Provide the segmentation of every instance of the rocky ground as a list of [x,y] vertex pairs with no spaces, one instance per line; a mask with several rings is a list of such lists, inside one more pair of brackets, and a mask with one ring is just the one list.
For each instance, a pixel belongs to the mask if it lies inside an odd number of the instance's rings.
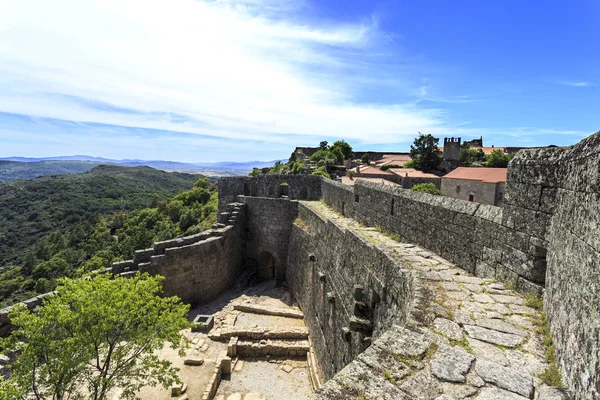
[[418,276],[418,290],[411,320],[405,327],[396,326],[383,335],[368,349],[333,378],[314,396],[318,399],[398,399],[455,400],[465,399],[484,400],[564,400],[570,398],[563,390],[549,386],[541,379],[548,367],[544,319],[539,307],[541,303],[492,280],[475,277],[444,259],[418,246],[400,242],[372,227],[366,227],[336,213],[320,202],[304,202],[310,207],[336,224],[366,237],[374,245],[390,248],[400,263]]
[[[259,336],[265,333],[276,336],[277,332],[302,331],[306,337],[308,333],[302,319],[303,315],[295,304],[290,293],[283,288],[275,288],[274,282],[269,281],[241,290],[230,290],[212,302],[191,311],[189,317],[191,322],[197,314],[214,315],[214,326],[209,333],[193,332],[188,329],[182,333],[189,339],[190,347],[183,358],[167,346],[157,354],[163,359],[169,360],[180,369],[179,376],[185,386],[185,392],[174,394],[171,388],[166,390],[158,387],[144,387],[138,394],[139,398],[151,400],[188,399],[200,399],[213,375],[215,367],[229,347],[227,341],[217,340],[221,333],[250,331]],[[308,371],[306,357],[262,357],[246,358],[233,356],[232,374],[225,374],[215,396],[216,400],[248,400],[307,399],[312,391]],[[113,400],[120,399],[121,391],[115,390],[108,396]],[[257,312],[275,312],[283,315],[261,314]],[[245,307],[249,312],[236,310],[236,306]],[[195,360],[197,365],[186,365],[186,361]],[[268,342],[277,345],[278,341],[275,339]]]

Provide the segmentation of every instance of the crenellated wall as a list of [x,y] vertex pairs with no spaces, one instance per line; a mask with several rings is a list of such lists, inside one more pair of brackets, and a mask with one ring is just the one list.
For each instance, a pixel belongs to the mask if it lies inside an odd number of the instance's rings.
[[298,207],[298,217],[292,227],[287,262],[287,282],[304,312],[319,369],[327,380],[350,362],[393,324],[404,324],[412,304],[414,276],[404,268],[401,262],[384,249],[369,242],[367,238],[318,214],[314,209],[300,203]]
[[226,209],[227,204],[237,201],[237,196],[241,195],[253,197],[259,197],[278,198],[285,196],[290,199],[317,200],[321,198],[321,177],[310,175],[261,175],[256,177],[226,177],[220,178],[218,182],[219,200],[219,211],[221,212]]
[[185,302],[193,305],[208,302],[216,297],[232,285],[240,275],[243,266],[242,259],[246,221],[246,210],[244,205],[239,203],[231,203],[220,216],[222,223],[216,225],[210,230],[194,235],[156,243],[152,248],[135,251],[134,259],[113,264],[112,273],[124,276],[132,275],[138,272],[146,272],[152,275],[161,275],[166,277],[163,284],[165,296],[178,296]]

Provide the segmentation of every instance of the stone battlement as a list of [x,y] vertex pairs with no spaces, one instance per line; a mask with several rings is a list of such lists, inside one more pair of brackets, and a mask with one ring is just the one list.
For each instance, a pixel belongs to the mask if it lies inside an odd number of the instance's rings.
[[[197,235],[156,243],[152,248],[136,251],[134,259],[114,264],[111,271],[126,276],[141,271],[165,276],[165,295],[177,295],[187,302],[200,304],[216,297],[242,276],[252,274],[261,279],[272,279],[291,288],[305,317],[308,332],[288,332],[291,342],[277,351],[306,352],[306,334],[311,344],[310,357],[319,381],[328,381],[316,398],[367,398],[414,399],[426,391],[432,399],[442,394],[458,398],[565,398],[563,394],[542,385],[536,378],[545,363],[543,343],[533,324],[545,320],[539,311],[525,306],[523,296],[510,288],[542,295],[564,383],[577,399],[600,399],[600,217],[600,132],[571,147],[521,150],[509,164],[504,207],[490,206],[357,180],[353,188],[313,175],[267,175],[256,177],[227,177],[219,180],[219,225]],[[231,337],[250,336],[237,344],[251,353],[262,354],[273,346],[257,332],[231,332]],[[0,312],[0,329],[9,329],[6,309]],[[28,302],[32,309],[42,301],[40,296]],[[459,348],[467,345],[472,354]]]

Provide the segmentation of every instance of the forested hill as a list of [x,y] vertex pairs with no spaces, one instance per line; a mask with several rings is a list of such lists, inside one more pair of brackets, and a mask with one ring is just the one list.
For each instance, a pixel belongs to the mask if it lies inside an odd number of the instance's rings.
[[72,174],[86,172],[99,165],[101,163],[86,161],[62,161],[58,160],[33,162],[24,162],[0,160],[0,182],[6,182],[21,179],[31,179],[42,176],[65,174]]
[[[0,183],[0,306],[33,294],[51,289],[59,276],[72,276],[76,270],[88,264],[87,268],[107,266],[113,261],[130,255],[133,250],[149,245],[155,240],[170,238],[189,231],[199,231],[214,221],[216,210],[216,193],[208,180],[199,175],[180,173],[169,173],[146,167],[129,167],[101,165],[85,173],[42,177],[34,179]],[[94,259],[94,265],[89,264]]]

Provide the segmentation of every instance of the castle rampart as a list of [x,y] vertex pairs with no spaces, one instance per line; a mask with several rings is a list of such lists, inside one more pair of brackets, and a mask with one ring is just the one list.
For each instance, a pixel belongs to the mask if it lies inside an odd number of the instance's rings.
[[[196,235],[153,244],[153,248],[137,251],[133,260],[114,264],[112,272],[126,276],[142,271],[166,276],[164,294],[180,296],[185,302],[207,302],[232,285],[243,272],[252,270],[262,277],[288,283],[303,310],[320,371],[325,378],[335,377],[319,398],[330,398],[327,393],[339,393],[356,383],[356,376],[374,358],[382,356],[382,349],[396,348],[394,341],[402,341],[408,350],[433,340],[429,333],[405,325],[416,317],[415,311],[439,312],[443,304],[424,306],[422,281],[445,281],[447,286],[467,290],[457,283],[471,284],[490,295],[466,295],[483,299],[482,307],[506,287],[481,278],[492,278],[528,292],[544,293],[544,303],[556,349],[556,357],[566,385],[578,399],[594,399],[600,397],[600,172],[600,132],[569,148],[528,149],[520,152],[509,164],[504,207],[490,206],[357,180],[353,188],[318,176],[299,175],[222,178],[219,182],[219,202],[220,222],[212,230]],[[383,376],[372,376],[374,394],[381,390],[383,398],[400,398],[400,388]],[[364,226],[399,236],[406,244],[389,241],[381,245],[384,235]],[[0,312],[0,330],[5,332],[10,329],[6,309]],[[479,277],[457,276],[462,273],[433,252]],[[464,332],[481,332],[481,327],[462,321]],[[531,384],[524,388],[511,388],[524,396],[534,396]],[[498,299],[514,301],[517,307],[524,301],[513,294]],[[378,360],[395,368],[399,365],[388,355]],[[25,302],[32,308],[41,303],[41,296]],[[396,256],[394,246],[404,246],[401,257]],[[427,265],[444,268],[432,274]],[[412,344],[401,336],[419,338]],[[420,260],[407,269],[411,257]],[[324,203],[297,201],[322,199]],[[427,321],[412,326],[427,326]],[[479,359],[475,365],[487,365]]]

